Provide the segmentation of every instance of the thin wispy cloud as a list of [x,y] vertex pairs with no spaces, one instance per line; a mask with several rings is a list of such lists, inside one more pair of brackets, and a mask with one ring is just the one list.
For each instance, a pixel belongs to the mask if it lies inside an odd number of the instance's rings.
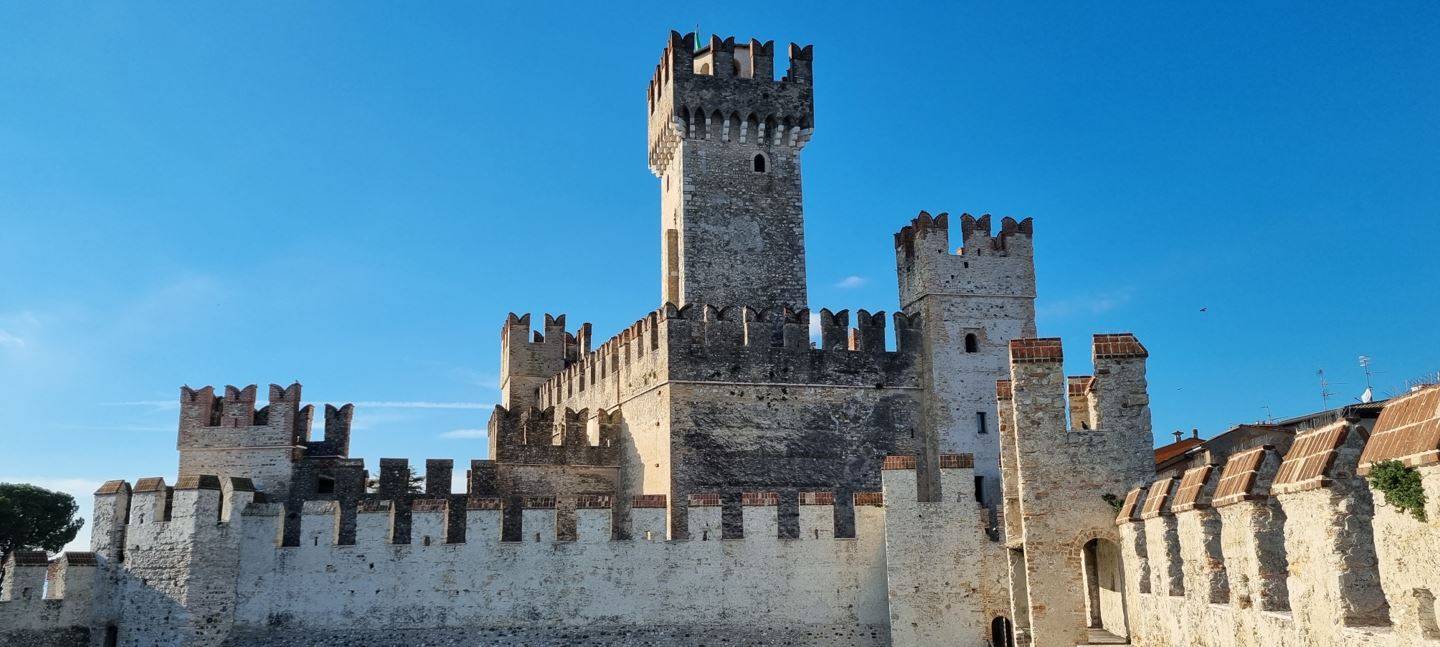
[[25,340],[18,336],[0,328],[0,347],[21,348],[25,347]]
[[835,284],[835,287],[843,289],[852,289],[859,288],[868,283],[868,279],[857,275],[851,275],[844,278]]
[[60,428],[79,431],[127,432],[138,432],[142,433],[161,432],[172,432],[176,431],[176,426],[138,425],[59,425]]
[[445,439],[477,439],[488,438],[488,430],[481,428],[464,428],[447,431],[438,436]]
[[1036,306],[1037,318],[1062,318],[1079,315],[1096,315],[1106,313],[1126,305],[1131,299],[1132,290],[1127,287],[1118,290],[1096,293],[1086,293],[1051,301],[1041,300]]
[[474,402],[444,402],[422,401],[362,401],[353,403],[357,407],[387,408],[398,409],[490,409],[494,407],[494,403]]

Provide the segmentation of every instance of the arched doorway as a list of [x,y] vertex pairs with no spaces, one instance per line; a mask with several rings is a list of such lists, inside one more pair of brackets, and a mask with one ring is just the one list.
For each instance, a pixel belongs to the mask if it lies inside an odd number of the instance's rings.
[[1119,547],[1115,542],[1102,538],[1095,538],[1085,543],[1083,551],[1083,565],[1086,588],[1086,604],[1088,627],[1106,632],[1120,638],[1128,637],[1125,606],[1125,593],[1123,564]]
[[1013,628],[1011,620],[1003,616],[997,616],[992,620],[991,627],[991,637],[990,644],[993,647],[1015,647],[1013,632]]

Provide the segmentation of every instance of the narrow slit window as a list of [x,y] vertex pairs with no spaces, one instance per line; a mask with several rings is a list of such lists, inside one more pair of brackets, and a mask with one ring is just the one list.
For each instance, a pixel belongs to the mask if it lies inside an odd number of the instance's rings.
[[974,476],[974,501],[983,503],[984,499],[984,478],[981,474]]
[[982,411],[980,412],[976,412],[977,434],[988,434],[988,428],[987,413]]
[[968,353],[974,353],[978,352],[978,338],[974,333],[970,333],[965,336],[964,342],[965,352]]

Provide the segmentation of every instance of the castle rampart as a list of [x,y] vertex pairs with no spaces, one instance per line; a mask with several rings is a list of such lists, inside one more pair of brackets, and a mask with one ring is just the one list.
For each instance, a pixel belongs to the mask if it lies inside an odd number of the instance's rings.
[[[720,538],[717,494],[694,494],[692,506],[717,512],[690,540],[664,540],[663,496],[634,499],[636,538],[619,540],[611,534],[614,500],[608,495],[573,496],[574,535],[559,533],[556,497],[526,497],[518,541],[505,541],[503,500],[470,496],[458,502],[466,531],[461,538],[448,534],[457,499],[422,495],[409,500],[409,526],[401,527],[396,501],[371,497],[357,502],[311,500],[301,506],[299,542],[285,544],[285,507],[208,474],[182,478],[172,487],[159,478],[141,479],[132,490],[123,482],[108,483],[97,495],[97,521],[126,537],[123,554],[74,553],[48,563],[42,554],[17,553],[7,566],[6,593],[0,601],[0,639],[36,635],[53,644],[83,645],[112,638],[117,645],[348,644],[362,636],[379,645],[485,640],[531,644],[562,644],[579,639],[673,640],[709,631],[718,645],[824,636],[831,645],[891,645],[887,573],[934,579],[919,563],[885,565],[886,545],[943,540],[951,560],[972,560],[964,539],[982,534],[982,520],[964,488],[971,475],[970,457],[948,457],[941,473],[956,501],[915,505],[913,471],[885,479],[885,496],[896,508],[881,507],[879,491],[855,494],[855,537],[833,537],[834,498],[831,492],[804,493],[800,534],[786,539],[780,531],[778,495],[758,490],[742,495],[741,533],[730,539]],[[974,605],[974,590],[952,585],[913,603],[904,616],[926,626],[943,623],[956,605]],[[340,531],[345,506],[354,506],[355,539],[343,542]],[[42,600],[35,586],[49,572],[53,600]],[[968,536],[952,536],[953,527],[970,528]],[[26,585],[34,593],[10,593]]]
[[[1120,606],[1107,602],[1105,575],[1090,583],[1093,570],[1085,570],[1088,617],[1071,618],[1068,630],[1078,633],[1088,627],[1103,627],[1137,645],[1259,646],[1264,645],[1423,645],[1440,638],[1433,591],[1440,567],[1434,555],[1440,543],[1435,493],[1440,491],[1440,430],[1440,390],[1432,386],[1384,403],[1383,407],[1347,406],[1332,421],[1300,431],[1282,454],[1270,445],[1230,452],[1223,465],[1198,465],[1178,477],[1159,477],[1129,490],[1117,514]],[[1384,460],[1415,468],[1427,497],[1425,519],[1395,509],[1362,475]],[[1046,630],[1066,631],[1067,624],[1031,610],[1033,644],[1055,644]],[[1116,477],[1109,486],[1074,488],[1056,504],[1078,506],[1101,491],[1124,482]],[[1041,548],[1031,530],[1032,512],[1024,510],[1022,546],[1027,559]],[[1106,391],[1099,383],[1089,394],[1101,420],[1134,419],[1127,411],[1106,414],[1105,403],[1092,400]],[[1018,474],[1022,505],[1030,500],[1022,493],[1030,483],[1022,451]],[[1022,357],[1055,357],[1043,344],[1029,344]],[[1028,582],[1031,604],[1036,602],[1034,577]]]

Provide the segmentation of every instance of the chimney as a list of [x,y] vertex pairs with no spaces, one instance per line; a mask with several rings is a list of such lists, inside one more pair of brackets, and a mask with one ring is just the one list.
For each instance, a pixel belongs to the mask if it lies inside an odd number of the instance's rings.
[[1175,436],[1175,442],[1178,443],[1183,439],[1183,433],[1178,430],[1171,433]]
[[1198,441],[1198,428],[1192,428],[1192,439],[1197,439]]

